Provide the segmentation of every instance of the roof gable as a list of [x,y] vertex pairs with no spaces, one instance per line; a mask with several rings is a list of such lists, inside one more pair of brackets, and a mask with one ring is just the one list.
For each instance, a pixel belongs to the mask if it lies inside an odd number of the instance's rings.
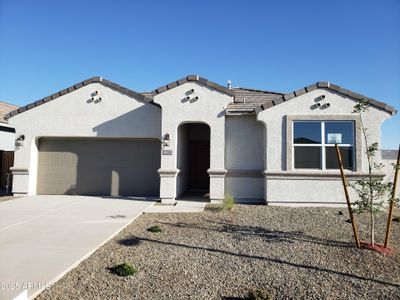
[[285,94],[279,99],[273,100],[265,103],[261,106],[262,110],[267,109],[284,102],[290,100],[319,88],[324,88],[341,94],[352,98],[358,100],[366,99],[369,103],[370,106],[383,110],[392,115],[396,114],[397,110],[393,107],[387,104],[365,96],[331,83],[329,82],[317,82],[317,83],[309,85],[305,87],[290,93]]
[[173,82],[166,85],[160,87],[156,89],[149,93],[153,96],[153,97],[157,95],[177,87],[178,86],[182,85],[188,82],[197,82],[213,89],[221,92],[231,96],[234,96],[234,92],[233,90],[226,87],[220,85],[214,82],[208,80],[197,75],[189,75],[185,77]]
[[154,103],[150,98],[146,96],[124,87],[117,84],[102,77],[94,77],[75,84],[65,89],[59,91],[51,95],[31,103],[12,111],[5,115],[5,119],[8,119],[16,115],[24,112],[33,108],[41,105],[58,98],[64,95],[79,89],[83,87],[92,83],[99,83],[103,85],[119,92],[126,95],[134,98],[140,101],[149,103],[158,106],[160,105]]
[[101,77],[92,77],[53,94],[7,113],[3,118],[6,120],[16,115],[33,108],[53,100],[61,96],[76,90],[92,83],[100,83],[112,89],[141,101],[149,103],[158,106],[152,98],[157,95],[189,82],[196,82],[228,95],[234,97],[234,101],[227,106],[227,114],[257,113],[258,111],[267,109],[319,88],[325,88],[352,98],[358,100],[364,99],[368,100],[371,106],[383,110],[392,115],[397,114],[395,108],[382,102],[376,100],[343,88],[329,82],[318,82],[287,94],[243,88],[228,88],[208,80],[197,75],[188,75],[188,76],[158,88],[149,93],[139,93],[119,85]]

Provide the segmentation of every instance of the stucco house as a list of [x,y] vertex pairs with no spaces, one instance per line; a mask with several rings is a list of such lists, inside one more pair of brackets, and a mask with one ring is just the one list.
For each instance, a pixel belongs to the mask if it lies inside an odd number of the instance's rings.
[[5,118],[6,115],[12,111],[16,110],[18,107],[14,105],[1,101],[0,102],[0,151],[14,151],[15,147],[15,134],[14,136],[15,131],[13,127],[12,126],[8,124],[7,120]]
[[318,82],[290,93],[282,93],[220,85],[196,75],[190,75],[147,93],[138,93],[100,77],[93,77],[12,112],[7,117],[21,143],[15,155],[13,194],[67,194],[154,197],[165,203],[172,203],[186,193],[195,191],[208,200],[221,200],[227,192],[240,201],[264,201],[268,204],[333,205],[345,203],[333,143],[340,145],[349,180],[365,176],[367,168],[359,117],[351,112],[358,99],[367,98],[370,103],[370,110],[364,121],[370,132],[372,140],[380,142],[381,123],[396,113],[393,107],[328,82]]
[[6,192],[6,189],[9,188],[10,182],[8,182],[9,178],[10,168],[13,164],[13,160],[15,147],[15,129],[9,124],[5,118],[5,115],[18,108],[17,106],[1,101],[0,102],[0,195]]

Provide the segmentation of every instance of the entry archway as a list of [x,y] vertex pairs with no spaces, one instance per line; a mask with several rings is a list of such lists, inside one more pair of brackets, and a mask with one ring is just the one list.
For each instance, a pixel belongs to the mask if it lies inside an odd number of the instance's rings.
[[210,127],[204,123],[194,123],[183,123],[178,128],[177,167],[180,171],[177,180],[177,194],[179,198],[190,197],[194,197],[209,198],[210,180],[209,175],[207,171],[210,167]]

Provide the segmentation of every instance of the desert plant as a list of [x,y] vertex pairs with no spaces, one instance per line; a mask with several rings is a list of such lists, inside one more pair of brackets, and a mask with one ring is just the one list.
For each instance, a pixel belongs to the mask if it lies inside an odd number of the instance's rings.
[[229,210],[233,209],[234,205],[235,205],[235,201],[232,195],[230,194],[226,194],[224,199],[222,203],[222,210]]
[[247,299],[252,300],[272,300],[272,296],[271,295],[260,290],[253,290],[255,291],[250,291],[248,295]]
[[162,232],[162,230],[159,226],[155,225],[156,226],[153,226],[147,229],[147,231],[151,232],[156,233]]
[[109,269],[111,272],[119,276],[125,277],[127,276],[131,276],[137,273],[139,271],[133,265],[127,262],[125,262],[123,263],[110,268]]
[[353,204],[354,211],[359,214],[365,212],[369,214],[370,218],[370,242],[372,246],[375,244],[375,215],[381,210],[385,200],[390,199],[390,195],[392,184],[391,182],[385,182],[383,176],[374,176],[373,172],[377,172],[381,171],[383,167],[382,163],[377,162],[376,156],[378,149],[378,143],[376,142],[370,143],[368,129],[364,126],[363,115],[369,108],[369,101],[365,99],[361,99],[354,107],[353,113],[359,114],[361,123],[361,128],[366,148],[365,153],[367,157],[368,171],[368,176],[359,180],[353,182],[349,184],[357,193],[358,199]]

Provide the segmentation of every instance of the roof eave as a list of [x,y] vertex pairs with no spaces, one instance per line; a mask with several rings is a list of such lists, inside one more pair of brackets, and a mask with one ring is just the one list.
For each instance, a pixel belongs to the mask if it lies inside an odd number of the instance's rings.
[[79,89],[90,84],[95,83],[100,83],[108,87],[138,100],[139,101],[146,102],[154,105],[159,106],[158,104],[154,103],[152,99],[132,90],[128,89],[104,78],[99,76],[95,76],[75,84],[65,89],[59,91],[51,95],[28,104],[10,112],[3,117],[7,120],[12,117],[19,114],[36,107],[53,100],[59,98],[59,97]]
[[377,100],[352,91],[341,87],[341,86],[336,85],[329,82],[324,82],[320,81],[297,90],[287,94],[283,95],[283,101],[279,102],[266,103],[262,105],[262,109],[264,110],[297,97],[304,94],[312,91],[319,88],[325,88],[336,92],[341,94],[352,98],[358,100],[366,99],[370,105],[376,108],[383,110],[392,115],[394,115],[398,112],[395,108],[383,102]]
[[160,94],[177,87],[184,84],[188,82],[197,82],[199,83],[226,94],[230,96],[234,96],[234,91],[231,89],[222,86],[205,78],[201,77],[198,75],[187,75],[187,76],[175,81],[168,84],[160,87],[152,91],[151,94],[154,96]]

